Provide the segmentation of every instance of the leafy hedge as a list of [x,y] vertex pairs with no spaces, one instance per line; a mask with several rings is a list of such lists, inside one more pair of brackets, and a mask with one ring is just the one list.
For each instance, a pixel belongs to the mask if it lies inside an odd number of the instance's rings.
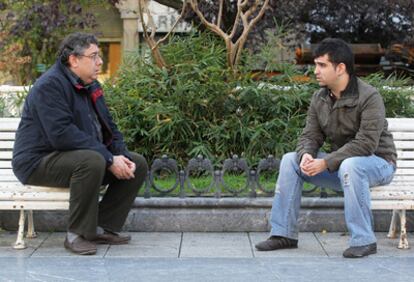
[[[225,49],[220,40],[209,34],[193,34],[183,38],[173,38],[171,42],[163,47],[162,51],[171,68],[167,69],[160,69],[149,60],[138,54],[132,54],[126,58],[115,83],[106,83],[105,88],[107,102],[127,142],[130,149],[144,154],[149,160],[167,154],[185,162],[190,158],[200,154],[218,162],[234,154],[243,155],[253,164],[270,153],[279,157],[284,153],[294,149],[299,135],[304,125],[306,113],[312,93],[319,87],[314,83],[300,83],[295,80],[295,70],[293,66],[285,66],[283,74],[272,77],[264,82],[252,79],[251,72],[246,68],[241,69],[240,74],[236,77],[226,68],[225,57]],[[368,78],[369,82],[379,87],[387,105],[387,116],[414,116],[414,112],[410,98],[411,91],[401,91],[396,88],[408,82],[391,78],[384,82],[378,74]],[[382,89],[385,82],[395,88]]]

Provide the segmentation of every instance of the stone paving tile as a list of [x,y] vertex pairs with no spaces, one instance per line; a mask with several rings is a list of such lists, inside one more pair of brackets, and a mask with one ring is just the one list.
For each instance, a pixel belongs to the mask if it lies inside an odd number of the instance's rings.
[[250,232],[250,236],[255,257],[326,257],[327,255],[317,239],[314,234],[309,232],[305,233],[299,233],[298,248],[294,249],[286,249],[271,251],[257,251],[255,247],[254,247],[257,243],[267,239],[269,236],[269,232]]
[[[26,271],[26,264],[27,258],[23,257],[0,257],[0,282],[21,281],[25,281]],[[3,251],[1,250],[0,250],[1,253]]]
[[[382,232],[380,233],[376,233],[377,241],[377,248],[378,254],[377,252],[376,256],[397,257],[414,257],[414,249],[412,248],[414,243],[414,233],[409,233],[408,236],[408,240],[411,247],[410,249],[398,249],[399,237],[399,235],[397,238],[393,239],[387,238],[387,232]],[[414,281],[414,276],[413,279]]]
[[30,239],[25,238],[25,242],[27,247],[28,248],[19,250],[13,249],[13,246],[16,240],[17,232],[15,231],[0,231],[0,257],[27,257],[31,255],[42,243],[51,233],[38,233],[36,238]]
[[[342,254],[345,249],[348,248],[348,244],[349,236],[342,233],[314,233],[330,257],[342,257]],[[401,250],[397,248],[399,239],[390,239],[386,237],[387,233],[385,232],[376,232],[377,242],[377,248],[378,252],[373,256],[378,257],[414,257],[414,253],[413,249]],[[413,238],[413,234],[408,234],[409,238],[409,243],[414,243]]]
[[203,233],[193,232],[185,232],[183,235],[180,257],[184,258],[188,257],[247,257],[251,258],[253,256],[249,241],[248,234],[243,232],[231,233],[223,233],[207,232]]
[[46,257],[32,257],[26,260],[26,272],[25,281],[82,281],[96,281],[103,282],[110,281],[108,277],[108,273],[106,268],[104,259],[94,256],[78,256],[76,257],[60,257],[56,258]]
[[278,276],[281,281],[301,281],[333,282],[331,281],[340,282],[358,281],[366,282],[370,281],[381,282],[413,281],[414,273],[414,269],[412,266],[414,262],[414,258],[388,258],[372,256],[360,259],[330,258],[318,258],[316,257],[311,259],[302,257],[290,258],[261,258],[262,262],[266,266],[269,273],[273,273]]
[[348,244],[349,237],[348,234],[339,232],[329,232],[325,233],[315,232],[314,234],[326,252],[329,257],[342,257],[342,254],[345,249],[349,247]]
[[106,265],[109,275],[111,281],[139,281],[152,282],[156,281],[183,282],[247,282],[264,282],[268,281],[277,282],[281,281],[275,274],[267,270],[268,267],[261,262],[251,258],[190,258],[170,259],[164,258],[156,259],[150,259],[146,258],[140,259],[132,258],[128,259],[122,258],[115,259],[111,258],[106,258]]
[[131,237],[131,242],[126,245],[114,245],[110,247],[105,257],[165,257],[178,258],[181,241],[182,233],[174,232],[138,232],[136,233],[130,233]]
[[[32,257],[80,257],[80,256],[69,251],[64,248],[64,244],[66,233],[64,232],[57,233],[52,233],[41,245],[32,255]],[[102,257],[106,254],[109,246],[107,245],[97,245],[98,249],[96,255],[92,256],[81,256],[83,257],[87,257],[91,258]]]

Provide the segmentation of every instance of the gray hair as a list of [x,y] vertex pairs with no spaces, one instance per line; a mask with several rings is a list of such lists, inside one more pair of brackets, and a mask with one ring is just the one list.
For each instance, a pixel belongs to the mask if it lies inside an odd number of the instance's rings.
[[63,64],[67,66],[69,65],[69,55],[83,55],[84,51],[89,48],[91,44],[98,45],[98,41],[95,35],[87,33],[76,32],[69,35],[63,40],[60,46],[58,53],[58,57]]

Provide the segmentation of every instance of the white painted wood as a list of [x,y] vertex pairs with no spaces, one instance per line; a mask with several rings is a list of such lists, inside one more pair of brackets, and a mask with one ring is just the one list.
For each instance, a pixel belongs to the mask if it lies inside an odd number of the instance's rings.
[[23,209],[26,210],[67,210],[69,207],[69,201],[0,201],[0,210],[19,210]]
[[0,118],[0,131],[16,131],[16,130],[18,127],[19,121],[20,123],[20,118]]
[[5,169],[0,169],[0,178],[3,176],[8,176],[13,175],[14,177],[14,174],[11,168],[9,169],[3,168]]
[[0,148],[3,149],[13,149],[14,141],[0,141]]
[[397,248],[404,249],[409,248],[406,231],[406,224],[405,211],[414,209],[414,119],[410,118],[391,118],[387,119],[389,126],[389,130],[393,135],[394,140],[397,150],[397,170],[393,180],[389,185],[376,187],[371,187],[371,209],[386,209],[393,210],[393,214],[391,224],[389,230],[388,237],[392,238],[396,238],[397,222],[397,216],[400,216],[400,240]]
[[22,201],[68,201],[70,196],[70,195],[69,191],[56,193],[57,192],[18,192],[4,191],[0,191],[0,200],[12,201],[11,200],[17,201],[21,200]]
[[395,175],[414,175],[414,167],[413,169],[409,168],[398,168],[395,173]]
[[412,181],[414,180],[414,176],[412,175],[394,175],[393,182],[402,181],[409,182],[407,181]]
[[0,169],[5,168],[12,168],[11,161],[0,161]]
[[12,158],[12,151],[1,151],[0,149],[0,159],[3,160],[11,160]]
[[19,180],[15,177],[17,176],[11,175],[2,175],[4,176],[0,176],[2,182],[15,182]]
[[397,167],[400,168],[414,168],[414,160],[401,160],[397,161]]
[[410,159],[414,159],[414,151],[406,151],[398,150],[397,148],[397,152],[398,160]]
[[411,141],[405,140],[403,141],[394,141],[395,145],[397,149],[397,150],[404,149],[408,149],[413,150],[414,146],[414,141]]
[[0,132],[0,140],[15,140],[15,132]]
[[399,131],[410,132],[414,132],[413,119],[411,118],[387,118],[388,123],[390,131]]
[[414,200],[376,200],[371,202],[371,207],[372,209],[383,210],[410,210],[414,209]]

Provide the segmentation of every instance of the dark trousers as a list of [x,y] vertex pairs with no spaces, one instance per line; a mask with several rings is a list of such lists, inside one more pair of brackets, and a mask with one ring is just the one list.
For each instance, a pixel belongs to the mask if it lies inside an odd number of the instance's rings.
[[[34,185],[58,187],[70,187],[70,197],[68,231],[75,233],[89,239],[95,238],[97,225],[107,230],[119,232],[125,222],[127,216],[139,189],[142,185],[145,179],[148,169],[147,163],[143,156],[131,152],[132,158],[136,165],[135,178],[128,180],[119,180],[107,169],[105,159],[97,152],[90,150],[73,150],[75,151],[53,152],[42,159],[40,164],[31,175],[28,180],[28,184]],[[99,194],[101,185],[108,185],[107,189],[101,201],[99,203]]]

